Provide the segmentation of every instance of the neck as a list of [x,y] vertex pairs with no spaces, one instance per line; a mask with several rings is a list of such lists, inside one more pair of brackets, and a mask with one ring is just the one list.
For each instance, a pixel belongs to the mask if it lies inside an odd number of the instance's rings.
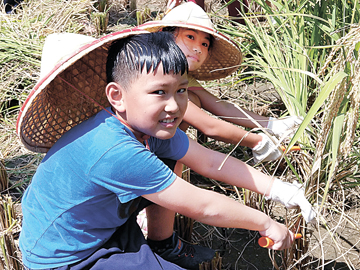
[[151,136],[138,131],[137,131],[131,127],[123,117],[117,112],[116,111],[116,115],[113,115],[124,125],[135,135],[136,139],[142,143],[145,143],[143,142],[151,137]]

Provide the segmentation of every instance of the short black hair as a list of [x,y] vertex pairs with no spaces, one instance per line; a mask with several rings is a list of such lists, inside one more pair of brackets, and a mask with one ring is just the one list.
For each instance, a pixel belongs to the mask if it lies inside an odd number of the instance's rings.
[[175,43],[173,35],[169,33],[159,32],[149,33],[139,34],[115,41],[111,45],[108,54],[106,66],[107,83],[114,82],[118,83],[127,89],[132,82],[146,69],[146,72],[155,71],[159,64],[162,63],[164,74],[168,74],[171,72],[182,75],[188,72],[188,64],[185,56],[179,47]]

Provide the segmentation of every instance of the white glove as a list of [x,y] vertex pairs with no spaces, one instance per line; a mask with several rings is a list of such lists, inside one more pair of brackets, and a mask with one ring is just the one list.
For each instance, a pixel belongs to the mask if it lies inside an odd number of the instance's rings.
[[311,205],[305,197],[304,192],[304,188],[301,187],[303,186],[296,181],[295,180],[292,184],[290,183],[282,181],[275,177],[273,184],[269,197],[265,197],[266,200],[270,199],[276,202],[280,202],[286,207],[290,209],[294,208],[298,206],[300,207],[303,216],[306,222],[307,223],[313,220],[316,215],[315,211],[313,210]]
[[262,136],[262,140],[252,149],[252,153],[254,158],[254,161],[257,163],[261,161],[270,161],[275,160],[282,156],[282,152],[278,149],[278,140],[274,138],[273,138],[277,145],[275,145],[273,141],[265,134],[263,133],[259,133],[260,136]]
[[279,119],[271,117],[269,119],[268,126],[267,124],[268,132],[270,133],[279,137],[279,138],[286,134],[286,137],[294,135],[295,132],[297,127],[298,126],[303,122],[304,118],[300,116],[290,116],[283,118]]

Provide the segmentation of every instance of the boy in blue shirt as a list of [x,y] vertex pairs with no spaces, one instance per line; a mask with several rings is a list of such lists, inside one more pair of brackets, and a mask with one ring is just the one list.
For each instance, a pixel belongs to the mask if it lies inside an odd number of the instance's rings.
[[[289,248],[294,239],[293,233],[261,212],[243,205],[223,195],[196,187],[176,176],[159,158],[178,160],[205,176],[234,185],[243,187],[271,197],[273,181],[274,180],[240,161],[230,157],[221,170],[217,170],[226,156],[210,150],[188,139],[185,133],[177,129],[182,120],[188,102],[187,87],[187,63],[184,55],[174,42],[171,34],[159,32],[150,34],[134,30],[126,30],[92,41],[87,38],[86,44],[70,53],[51,70],[51,65],[43,65],[41,79],[30,94],[21,111],[17,125],[18,134],[26,147],[34,151],[47,152],[22,199],[23,225],[20,237],[20,245],[26,269],[185,269],[193,269],[203,260],[210,260],[214,254],[212,250],[186,244],[177,238],[172,252],[163,256],[166,260],[151,251],[136,221],[136,215],[143,208],[153,203],[211,225],[256,230],[274,240],[273,249]],[[188,252],[196,253],[192,262],[182,260]],[[47,52],[57,48],[45,44],[43,55]],[[70,39],[74,45],[78,37],[74,35]],[[106,77],[104,58],[107,54]],[[44,72],[45,67],[51,72]]]

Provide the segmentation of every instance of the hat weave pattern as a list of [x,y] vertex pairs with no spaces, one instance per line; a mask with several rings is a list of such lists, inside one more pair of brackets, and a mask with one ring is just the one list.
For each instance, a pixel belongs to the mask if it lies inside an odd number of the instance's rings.
[[106,107],[110,106],[105,91],[107,83],[106,72],[106,64],[109,48],[113,41],[135,35],[149,32],[133,28],[109,34],[98,39],[94,39],[85,35],[65,33],[49,35],[45,41],[42,57],[42,76],[31,92],[20,110],[16,127],[17,133],[25,147],[32,151],[44,153],[48,151],[61,136],[73,127],[89,118]]
[[[100,111],[101,109],[110,105],[105,94],[106,80],[106,67],[107,49],[103,46],[87,54],[78,60],[68,68],[59,73],[53,80],[42,89],[35,87],[30,96],[33,96],[32,101],[22,119],[20,129],[20,138],[27,148],[36,152],[47,152],[54,143],[68,130]],[[42,81],[37,86],[43,85]]]

